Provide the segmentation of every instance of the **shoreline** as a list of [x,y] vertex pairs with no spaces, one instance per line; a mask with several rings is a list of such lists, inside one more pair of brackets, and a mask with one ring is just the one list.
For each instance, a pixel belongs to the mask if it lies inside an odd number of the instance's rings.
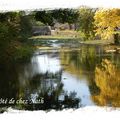
[[110,40],[90,40],[86,41],[80,40],[82,39],[78,37],[74,37],[60,36],[33,36],[30,38],[28,39],[30,39],[34,40],[32,39],[37,40],[61,40],[59,41],[64,40],[74,40],[72,41],[76,40],[80,42],[79,43],[83,44],[94,45],[110,45],[114,43]]

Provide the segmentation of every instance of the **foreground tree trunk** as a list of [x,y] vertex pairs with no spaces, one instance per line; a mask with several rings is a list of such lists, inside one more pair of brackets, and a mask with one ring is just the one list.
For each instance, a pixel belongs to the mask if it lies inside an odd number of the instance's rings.
[[115,35],[114,33],[114,42],[115,44],[119,44],[119,36],[117,32]]

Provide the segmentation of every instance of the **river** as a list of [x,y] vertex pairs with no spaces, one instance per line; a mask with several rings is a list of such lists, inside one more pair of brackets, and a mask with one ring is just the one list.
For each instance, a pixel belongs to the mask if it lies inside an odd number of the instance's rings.
[[106,106],[119,107],[120,105],[120,61],[119,63],[120,58],[120,54],[112,53],[105,53],[104,48],[106,46],[98,45],[84,45],[77,41],[71,41],[49,40],[43,40],[37,42],[37,48],[34,52],[33,56],[31,57],[30,62],[11,65],[4,68],[0,73],[0,108],[12,107],[17,109],[32,110],[46,110],[53,109],[76,108],[87,106]]

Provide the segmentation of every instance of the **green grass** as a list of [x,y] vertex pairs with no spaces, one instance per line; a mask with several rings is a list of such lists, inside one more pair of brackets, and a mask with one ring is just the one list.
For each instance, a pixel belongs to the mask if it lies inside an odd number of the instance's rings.
[[78,39],[76,40],[81,39],[80,34],[79,32],[72,30],[60,30],[62,31],[58,30],[56,30],[58,31],[53,34],[55,35],[49,35],[35,36],[31,37],[31,39],[36,39],[49,40],[49,39],[56,40],[56,39],[59,40],[68,40],[71,39],[69,40],[75,39],[73,40]]
[[29,39],[33,39],[36,40],[34,39],[38,40],[36,39],[41,40],[80,40],[81,42],[81,43],[85,44],[98,45],[105,45],[113,43],[111,40],[90,40],[86,41],[88,40],[84,41],[80,39],[82,38],[76,37],[62,36],[58,36],[54,35],[56,36],[34,36]]
[[81,38],[75,37],[64,36],[60,36],[54,35],[56,36],[34,36],[29,39],[36,39],[49,40],[49,39],[56,40],[56,39],[59,40],[69,40],[67,39],[73,40],[71,39],[79,40]]
[[107,45],[113,43],[111,40],[87,40],[89,41],[84,41],[81,43],[88,44],[95,45],[93,44],[100,45]]
[[80,31],[78,32],[79,31],[69,30],[60,30],[62,31],[58,30],[56,34],[52,35],[46,35],[38,36],[34,36],[30,38],[30,39],[34,40],[32,39],[37,40],[77,40],[84,44],[99,45],[106,45],[112,43],[112,41],[110,40],[89,40],[83,41],[83,36],[81,32]]

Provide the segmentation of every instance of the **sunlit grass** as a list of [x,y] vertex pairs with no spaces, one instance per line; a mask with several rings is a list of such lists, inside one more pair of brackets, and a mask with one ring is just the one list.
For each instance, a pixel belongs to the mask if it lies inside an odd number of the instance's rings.
[[43,39],[47,40],[52,39],[62,40],[73,39],[80,39],[80,35],[79,32],[72,30],[61,30],[63,31],[58,31],[53,35],[44,35],[32,36],[31,39]]

